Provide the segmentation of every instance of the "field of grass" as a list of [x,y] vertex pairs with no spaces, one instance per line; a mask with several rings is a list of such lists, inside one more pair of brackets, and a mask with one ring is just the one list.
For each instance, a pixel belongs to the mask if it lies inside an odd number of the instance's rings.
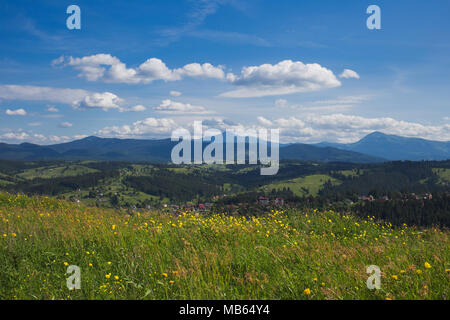
[[359,170],[359,175],[357,169],[353,169],[351,170],[344,170],[338,171],[338,173],[343,175],[347,177],[357,177],[365,172],[363,171],[365,170]]
[[10,181],[13,180],[14,182],[14,179],[7,175],[0,172],[0,186],[4,186],[14,183]]
[[[320,174],[315,174],[279,182],[267,185],[262,188],[266,191],[270,191],[273,189],[280,190],[278,189],[288,188],[297,196],[317,195],[319,191],[327,181],[331,181],[332,185],[336,185],[340,183],[340,181],[328,175]],[[306,188],[309,192],[304,192]]]
[[[329,211],[323,212],[273,211],[259,217],[236,217],[217,214],[204,216],[187,213],[169,215],[156,212],[137,212],[131,216],[125,212],[88,207],[45,197],[30,197],[0,193],[0,299],[450,299],[450,244],[448,231],[434,229],[420,230],[405,226],[398,228],[371,219],[363,220]],[[378,265],[382,272],[381,289],[373,291],[366,288],[366,268],[370,265]],[[69,291],[66,286],[66,270],[70,264],[81,267],[81,289]]]
[[440,179],[439,183],[443,184],[446,183],[450,183],[450,169],[440,168],[435,168],[434,167],[433,172],[438,175]]
[[17,175],[20,178],[28,179],[41,178],[50,179],[48,178],[65,177],[74,176],[86,174],[90,173],[99,172],[97,170],[80,165],[67,165],[63,166],[48,166],[37,168],[28,169],[21,173]]

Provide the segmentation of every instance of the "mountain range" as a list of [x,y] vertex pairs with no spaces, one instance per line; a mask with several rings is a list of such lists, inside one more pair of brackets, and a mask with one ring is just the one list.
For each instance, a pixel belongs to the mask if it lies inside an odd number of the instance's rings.
[[410,138],[393,135],[389,135],[379,132],[373,132],[357,142],[348,144],[328,143],[327,142],[316,144],[316,146],[337,148],[341,150],[352,151],[361,153],[376,157],[380,157],[391,161],[398,160],[409,160],[413,161],[430,160],[446,160],[450,158],[450,141],[444,142],[427,140],[419,138]]
[[[379,132],[375,132],[354,143],[346,144],[329,143],[325,142],[314,145],[295,143],[297,144],[280,145],[280,159],[310,161],[367,163],[376,162],[381,162],[389,160],[445,160],[450,158],[450,142],[440,142],[414,138],[408,138],[384,134]],[[154,140],[134,139],[102,138],[91,136],[86,138],[66,143],[43,146],[29,143],[15,144],[0,143],[0,159],[18,160],[86,160],[169,162],[172,148],[178,143],[167,139]]]

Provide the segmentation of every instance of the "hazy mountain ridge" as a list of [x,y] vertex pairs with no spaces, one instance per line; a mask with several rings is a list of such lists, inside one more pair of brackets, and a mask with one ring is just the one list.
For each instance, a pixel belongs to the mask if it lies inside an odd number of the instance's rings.
[[419,138],[412,138],[393,135],[389,135],[379,132],[374,132],[354,143],[344,144],[323,142],[315,145],[323,147],[327,146],[343,150],[359,152],[365,154],[390,160],[409,160],[413,161],[428,160],[435,160],[437,161],[450,159],[450,141],[444,142],[427,140]]
[[[280,145],[280,159],[329,162],[357,162],[361,163],[380,162],[388,160],[445,160],[450,158],[450,142],[440,142],[414,138],[407,138],[375,132],[357,142],[349,144],[328,143],[324,142],[315,145],[298,143],[286,145]],[[92,136],[66,143],[44,146],[29,143],[15,144],[0,143],[0,159],[13,160],[90,160],[170,162],[171,149],[177,144],[169,139],[151,140],[107,138],[101,138]]]

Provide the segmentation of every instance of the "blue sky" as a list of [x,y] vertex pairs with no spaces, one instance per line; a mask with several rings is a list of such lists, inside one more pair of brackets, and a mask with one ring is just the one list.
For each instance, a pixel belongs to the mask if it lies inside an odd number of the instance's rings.
[[[282,142],[300,142],[313,143],[323,141],[353,142],[374,131],[438,140],[450,140],[450,75],[450,36],[449,1],[420,1],[321,1],[194,0],[182,1],[6,1],[0,2],[0,141],[11,143],[31,142],[41,144],[64,142],[90,135],[127,138],[152,138],[167,137],[178,127],[190,127],[194,120],[203,120],[205,126],[222,129],[255,128],[280,128]],[[77,4],[81,10],[81,30],[69,30],[66,26],[67,6]],[[373,3],[381,8],[381,30],[368,30],[366,8]]]

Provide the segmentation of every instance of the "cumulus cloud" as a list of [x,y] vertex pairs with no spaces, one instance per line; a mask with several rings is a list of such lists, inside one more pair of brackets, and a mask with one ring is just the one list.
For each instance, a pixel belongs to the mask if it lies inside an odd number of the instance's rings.
[[306,92],[337,87],[341,85],[340,82],[332,71],[316,63],[310,64],[305,64],[300,61],[285,60],[274,65],[268,64],[257,66],[244,67],[239,75],[235,75],[231,73],[227,74],[227,80],[240,88],[223,93],[219,96],[233,98],[243,98],[258,97],[291,94],[301,92]]
[[73,106],[78,109],[91,108],[100,108],[107,112],[110,109],[120,109],[120,104],[124,101],[116,95],[112,93],[108,92],[102,93],[93,93],[86,96],[82,99],[73,103]]
[[312,114],[308,114],[300,118],[294,117],[271,120],[266,119],[262,121],[267,125],[271,122],[273,127],[280,128],[283,139],[287,142],[316,142],[325,141],[346,143],[350,142],[354,142],[375,131],[380,131],[389,134],[411,137],[418,137],[433,140],[446,141],[450,140],[450,125],[448,124],[435,126],[403,121],[387,117],[379,118],[368,118],[354,115],[336,114],[324,115]]
[[137,105],[135,106],[130,108],[129,110],[135,112],[142,112],[146,110],[146,107],[142,105]]
[[15,116],[24,116],[28,113],[23,109],[21,108],[19,109],[13,110],[7,109],[5,113],[8,115]]
[[75,135],[72,137],[76,140],[84,139],[85,138],[89,136],[87,135]]
[[[10,85],[0,85],[0,98],[12,100],[48,101],[68,104],[77,109],[86,109],[99,108],[106,111],[112,109],[121,109],[120,104],[125,101],[111,92],[95,92],[79,89],[71,89],[48,87],[32,86]],[[53,106],[49,106],[46,111],[53,112],[58,112],[59,110]]]
[[162,103],[158,106],[154,107],[154,109],[161,113],[180,114],[187,114],[185,113],[194,114],[201,114],[210,113],[202,106],[198,106],[173,101],[169,99],[167,99],[162,101]]
[[27,133],[23,132],[10,132],[0,135],[0,139],[3,140],[15,140],[22,141],[29,138],[29,136]]
[[58,125],[62,128],[70,128],[74,125],[72,123],[68,122],[62,122]]
[[[150,117],[143,120],[137,121],[131,124],[127,124],[119,126],[106,127],[96,132],[97,135],[108,137],[131,138],[143,138],[150,137],[165,138],[171,135],[173,131],[182,127],[188,129],[193,133],[193,128],[194,120],[188,120],[185,118],[156,118]],[[203,119],[202,122],[204,131],[211,128],[222,130],[233,130],[237,132],[250,128],[256,128],[256,126],[245,126],[241,124],[235,123],[226,119],[218,118],[211,118],[207,119]]]
[[182,93],[178,91],[170,91],[170,95],[174,97],[177,97],[182,95]]
[[11,131],[0,135],[0,140],[9,143],[21,143],[26,141],[31,143],[40,144],[48,144],[66,142],[74,140],[74,137],[64,136],[59,136],[51,135],[47,136],[39,133],[34,133],[26,132],[18,130],[19,131]]
[[341,78],[348,79],[352,78],[356,79],[360,79],[360,77],[358,73],[354,71],[349,69],[345,69],[339,76]]
[[49,106],[48,108],[47,106],[47,111],[50,112],[59,112],[59,109],[53,106]]
[[[257,66],[244,66],[238,75],[231,73],[225,74],[223,66],[215,66],[210,63],[190,63],[178,68],[171,69],[159,58],[151,58],[136,67],[129,67],[117,58],[109,54],[103,53],[84,57],[62,57],[54,60],[52,64],[72,67],[79,72],[79,76],[89,81],[100,81],[118,83],[127,83],[131,84],[148,83],[159,80],[168,82],[181,80],[185,78],[201,78],[225,80],[237,87],[237,89],[222,93],[220,96],[234,98],[244,98],[291,94],[301,92],[305,92],[338,87],[341,83],[333,72],[317,63],[305,64],[300,61],[285,60],[275,64],[264,64]],[[347,68],[340,76],[344,78],[360,77],[357,73]],[[177,91],[170,91],[171,96],[178,96],[182,93]]]
[[258,119],[257,120],[261,125],[266,126],[273,126],[273,123],[269,120],[261,116],[260,116],[256,118]]
[[165,118],[156,118],[150,117],[143,120],[136,121],[131,125],[114,126],[106,127],[96,132],[96,134],[103,136],[130,137],[140,136],[145,135],[170,135],[170,133],[178,127],[177,123],[173,119]]
[[141,105],[135,105],[137,106],[129,107],[121,107],[119,108],[119,112],[142,112],[146,110],[147,108],[145,106]]
[[209,63],[191,63],[179,68],[171,69],[161,60],[157,58],[150,58],[135,68],[129,68],[116,57],[106,54],[97,54],[78,58],[70,57],[64,58],[60,58],[53,60],[52,65],[57,65],[70,66],[79,71],[79,76],[89,81],[99,81],[119,83],[128,83],[132,84],[141,83],[150,83],[158,80],[167,81],[177,81],[187,77],[198,78],[196,77],[222,79],[226,76],[225,75],[222,66],[214,66]]

